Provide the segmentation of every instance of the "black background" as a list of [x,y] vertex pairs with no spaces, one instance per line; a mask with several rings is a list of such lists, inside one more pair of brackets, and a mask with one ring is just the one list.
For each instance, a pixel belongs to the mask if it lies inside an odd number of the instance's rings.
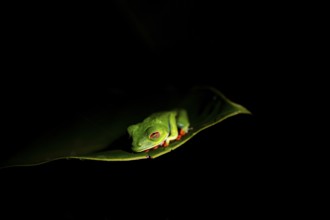
[[12,142],[20,143],[39,134],[49,122],[64,121],[85,103],[107,100],[107,90],[119,89],[133,92],[137,90],[146,96],[158,89],[171,87],[190,88],[196,85],[211,85],[223,92],[227,97],[251,110],[253,115],[238,115],[204,131],[175,151],[153,160],[149,160],[113,163],[92,161],[56,161],[33,167],[20,167],[1,170],[1,182],[6,205],[1,211],[8,211],[11,216],[22,215],[36,217],[64,219],[124,219],[129,216],[157,219],[175,219],[192,217],[198,214],[206,218],[219,218],[223,215],[240,216],[254,216],[263,215],[260,211],[274,208],[266,202],[277,191],[268,184],[275,181],[269,174],[273,170],[268,161],[272,159],[272,149],[261,143],[258,127],[261,113],[257,107],[257,98],[260,93],[260,84],[264,84],[263,75],[266,69],[270,72],[275,71],[275,67],[269,64],[272,58],[268,53],[278,44],[270,28],[272,21],[267,14],[272,12],[271,7],[265,6],[262,10],[254,5],[233,3],[209,4],[199,1],[113,1],[106,5],[50,3],[43,5],[19,4],[8,7],[3,35],[3,51],[5,55],[2,85],[3,126],[6,130],[2,147],[4,154],[11,151]]

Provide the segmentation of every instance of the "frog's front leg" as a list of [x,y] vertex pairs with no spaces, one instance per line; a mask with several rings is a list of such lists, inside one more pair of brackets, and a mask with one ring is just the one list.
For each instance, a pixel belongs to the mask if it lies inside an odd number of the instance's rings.
[[169,115],[169,135],[165,141],[163,146],[165,147],[169,145],[170,141],[175,140],[177,139],[178,135],[178,130],[176,120],[176,115],[177,113],[175,112],[171,112]]

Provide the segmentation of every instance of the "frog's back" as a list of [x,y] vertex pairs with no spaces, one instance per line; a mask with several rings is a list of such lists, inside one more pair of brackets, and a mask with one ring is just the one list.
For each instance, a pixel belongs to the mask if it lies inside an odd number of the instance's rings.
[[154,113],[144,120],[144,122],[148,123],[161,124],[168,124],[169,116],[174,113],[176,112],[173,111],[160,111],[162,112],[158,112]]

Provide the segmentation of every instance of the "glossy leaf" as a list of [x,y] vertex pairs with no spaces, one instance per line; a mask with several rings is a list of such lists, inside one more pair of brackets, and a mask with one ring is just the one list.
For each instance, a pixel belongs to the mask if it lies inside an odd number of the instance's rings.
[[[125,161],[155,158],[170,152],[181,146],[198,133],[230,117],[240,114],[252,114],[245,107],[231,101],[220,92],[214,88],[210,87],[197,87],[187,91],[180,91],[173,89],[165,92],[155,93],[153,97],[147,96],[135,96],[131,94],[121,94],[120,100],[126,100],[117,105],[104,106],[93,114],[85,114],[69,126],[59,131],[41,137],[34,142],[6,160],[1,167],[14,166],[35,165],[59,159],[75,159],[88,160],[111,161]],[[162,147],[148,152],[136,153],[131,151],[131,140],[126,130],[129,125],[139,122],[152,113],[163,110],[168,110],[177,107],[182,107],[187,109],[191,125],[190,131],[178,141],[174,141],[166,148]]]

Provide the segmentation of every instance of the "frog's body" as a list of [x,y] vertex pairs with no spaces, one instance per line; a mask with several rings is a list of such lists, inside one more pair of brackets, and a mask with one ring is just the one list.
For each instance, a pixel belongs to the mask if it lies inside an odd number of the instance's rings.
[[170,111],[158,112],[151,115],[145,119],[140,123],[129,126],[127,130],[133,140],[132,143],[132,150],[136,152],[149,151],[147,150],[158,148],[160,145],[165,147],[169,145],[170,141],[179,140],[182,136],[188,132],[189,125],[189,121],[187,113],[185,109],[177,109]]

